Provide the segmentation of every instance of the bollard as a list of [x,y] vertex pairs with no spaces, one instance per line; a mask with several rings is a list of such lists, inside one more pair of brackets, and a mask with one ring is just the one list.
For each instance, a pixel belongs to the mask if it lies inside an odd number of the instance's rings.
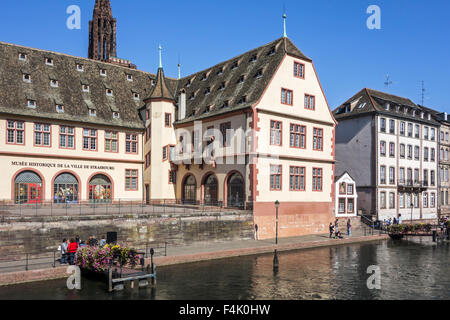
[[275,248],[274,254],[273,267],[274,271],[278,271],[279,267],[279,263],[277,250]]

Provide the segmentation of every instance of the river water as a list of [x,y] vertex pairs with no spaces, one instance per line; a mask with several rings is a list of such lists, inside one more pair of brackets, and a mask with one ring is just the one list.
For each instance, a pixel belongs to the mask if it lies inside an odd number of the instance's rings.
[[[156,286],[145,289],[128,289],[110,294],[106,292],[106,283],[82,279],[82,291],[68,291],[65,280],[48,281],[0,288],[0,299],[67,299],[71,300],[86,299],[140,299],[163,300],[195,300],[199,299],[214,300],[260,300],[343,299],[450,299],[450,264],[449,243],[435,245],[428,239],[416,239],[412,241],[388,241],[304,250],[279,254],[280,268],[276,275],[273,270],[273,255],[260,255],[164,267],[159,268]],[[370,276],[366,270],[371,266],[378,266],[381,274],[381,289],[370,290],[367,285],[367,281]]]

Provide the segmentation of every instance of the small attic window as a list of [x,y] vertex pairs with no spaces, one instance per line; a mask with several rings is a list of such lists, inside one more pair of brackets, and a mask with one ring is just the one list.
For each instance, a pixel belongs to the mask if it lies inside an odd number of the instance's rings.
[[263,76],[263,69],[259,69],[255,75],[255,78],[262,78]]
[[83,84],[82,87],[82,91],[85,92],[89,92],[90,90],[89,85]]
[[19,60],[24,61],[28,60],[27,59],[27,55],[24,53],[19,53]]
[[57,80],[52,80],[54,79],[50,80],[50,86],[55,88],[59,87],[59,84]]
[[225,90],[226,86],[226,84],[227,83],[223,82],[219,85],[218,90],[222,90],[221,91]]
[[127,74],[127,80],[131,82],[133,81],[133,76],[131,74]]
[[222,107],[223,108],[228,108],[229,106],[229,101],[227,100],[223,102]]
[[27,83],[31,83],[31,75],[29,74],[23,74],[23,81]]
[[204,92],[205,95],[209,95],[211,91],[210,87],[207,87]]
[[253,54],[255,55],[251,55],[253,56],[251,57],[249,62],[256,62],[257,60],[257,54]]
[[104,69],[100,69],[100,75],[106,77],[107,75],[106,70]]
[[62,105],[56,105],[56,112],[59,113],[64,113],[64,106]]
[[365,102],[363,103],[361,103],[358,107],[358,109],[363,109],[366,105],[368,103]]
[[189,79],[186,84],[186,87],[190,87],[191,85],[191,80]]
[[139,100],[140,96],[139,93],[135,93],[134,92],[133,97],[135,100]]
[[207,79],[207,74],[205,73],[203,73],[201,80],[202,81],[206,81]]
[[246,96],[244,96],[240,98],[238,102],[238,104],[242,104],[246,103]]
[[212,107],[214,106],[210,105],[208,106],[207,106],[204,113],[208,113],[214,108]]
[[271,48],[269,52],[268,51],[268,56],[270,56],[274,55],[276,51],[276,47],[274,46],[272,47]]
[[238,80],[237,83],[239,84],[244,82],[245,80],[245,75],[241,75]]
[[45,58],[45,64],[49,66],[53,66],[53,59],[51,58]]
[[233,70],[237,68],[238,68],[239,64],[238,65],[238,61],[236,61],[232,64],[231,69],[232,70]]
[[189,98],[190,100],[194,100],[195,98],[195,93],[192,93]]
[[84,72],[84,66],[80,64],[77,64],[76,67],[77,71],[82,72]]
[[223,68],[222,67],[218,69],[217,74],[219,76],[223,74]]
[[89,116],[97,117],[96,116],[96,110],[92,109],[89,109]]
[[120,113],[118,112],[113,112],[113,118],[115,119],[119,119],[120,117]]
[[34,100],[28,99],[27,102],[27,107],[32,108],[36,108],[36,101]]
[[111,89],[106,89],[106,95],[109,96],[113,96],[113,90]]

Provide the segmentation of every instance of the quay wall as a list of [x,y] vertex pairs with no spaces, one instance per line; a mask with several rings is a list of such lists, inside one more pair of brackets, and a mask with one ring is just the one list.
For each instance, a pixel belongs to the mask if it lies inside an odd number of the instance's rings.
[[125,214],[112,216],[86,216],[81,218],[59,217],[2,218],[0,225],[0,257],[18,257],[24,254],[33,254],[56,251],[63,238],[72,238],[79,234],[82,240],[87,240],[90,235],[94,235],[99,239],[108,232],[118,232],[118,243],[135,247],[142,249],[148,246],[162,247],[167,242],[168,248],[176,246],[188,246],[195,243],[204,242],[218,242],[234,240],[246,240],[254,238],[253,216],[251,212],[245,211],[229,211],[225,212],[195,212],[184,214],[172,213],[141,215],[129,215]]

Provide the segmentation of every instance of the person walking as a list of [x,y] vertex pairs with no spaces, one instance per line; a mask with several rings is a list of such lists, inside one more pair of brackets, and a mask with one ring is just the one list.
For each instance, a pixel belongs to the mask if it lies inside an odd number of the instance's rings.
[[71,239],[67,249],[69,256],[69,263],[70,265],[74,265],[75,255],[78,249],[78,243],[74,240],[76,239]]
[[60,245],[61,251],[61,258],[60,263],[63,264],[67,264],[68,262],[68,244],[67,239],[63,239],[61,246]]
[[350,238],[351,234],[351,230],[352,224],[351,226],[351,221],[352,220],[348,219],[347,224],[347,233]]
[[258,240],[258,226],[259,225],[255,224],[255,240]]

